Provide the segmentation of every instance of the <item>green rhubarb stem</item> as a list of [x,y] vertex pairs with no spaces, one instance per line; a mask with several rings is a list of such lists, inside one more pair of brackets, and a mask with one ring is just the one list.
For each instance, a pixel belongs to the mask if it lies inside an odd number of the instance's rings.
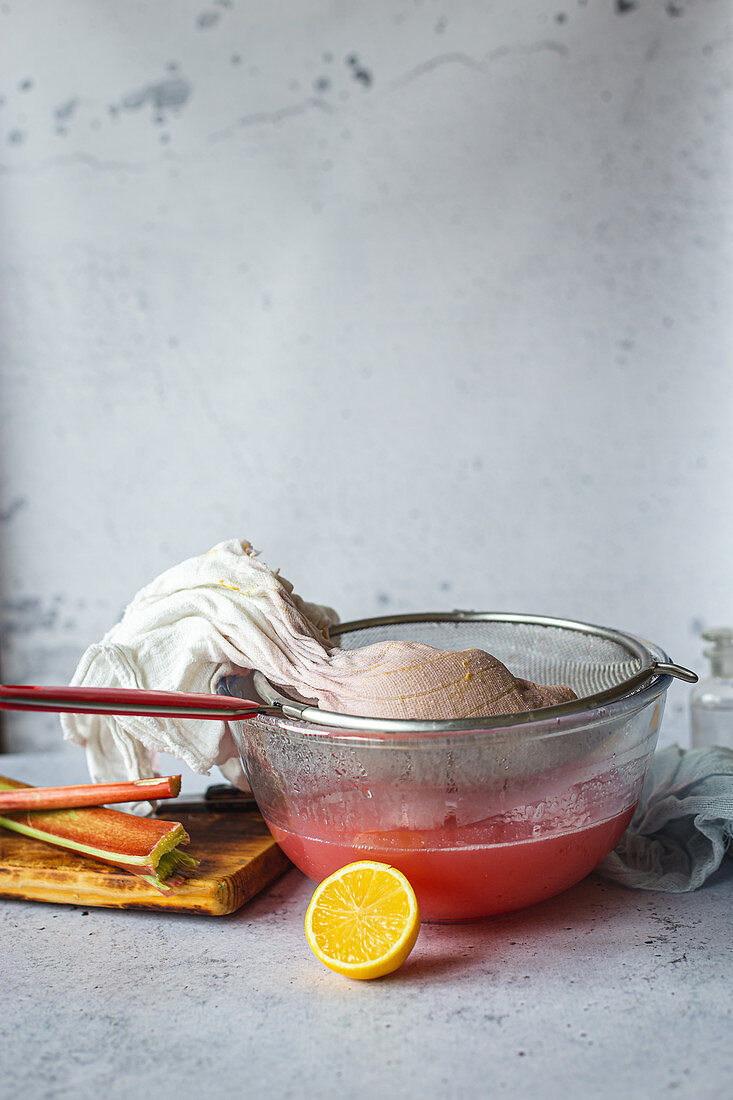
[[[112,860],[118,864],[125,864],[131,867],[144,868],[154,871],[161,856],[180,843],[186,843],[189,838],[180,824],[170,823],[173,827],[152,850],[149,854],[137,856],[133,855],[126,855],[122,852],[116,855],[108,847],[102,848],[80,842],[69,837],[61,837],[49,831],[35,828],[26,822],[0,815],[0,826],[48,843],[56,844],[88,856],[103,860]],[[162,843],[169,840],[173,843]]]

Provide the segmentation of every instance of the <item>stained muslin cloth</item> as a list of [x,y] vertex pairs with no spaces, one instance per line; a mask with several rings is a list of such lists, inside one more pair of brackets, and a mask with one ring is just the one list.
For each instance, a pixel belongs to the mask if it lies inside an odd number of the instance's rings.
[[[232,539],[165,572],[136,595],[118,624],[84,653],[71,684],[213,693],[223,677],[256,669],[288,694],[327,710],[373,717],[433,719],[471,717],[528,710],[576,698],[571,689],[561,686],[542,687],[514,676],[499,660],[481,651],[444,652],[417,642],[383,642],[353,650],[341,650],[328,639],[328,629],[339,620],[333,609],[301,600],[290,583],[259,561],[250,543]],[[245,786],[244,773],[227,723],[174,718],[69,714],[60,716],[65,738],[86,747],[89,770],[94,782],[152,776],[155,753],[165,751],[183,760],[196,772],[205,773],[216,763],[232,783]]]
[[696,889],[719,867],[733,836],[733,751],[719,746],[685,751],[674,745],[658,752],[653,758],[638,806],[628,829],[615,849],[596,870],[605,877],[629,887],[670,892],[684,892]]

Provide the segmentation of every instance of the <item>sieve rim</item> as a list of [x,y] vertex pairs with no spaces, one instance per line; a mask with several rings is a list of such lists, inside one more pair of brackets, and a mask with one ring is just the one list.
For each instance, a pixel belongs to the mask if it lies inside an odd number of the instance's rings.
[[263,704],[285,717],[335,729],[396,733],[484,730],[525,724],[577,714],[617,700],[658,679],[675,676],[694,683],[698,678],[693,672],[671,663],[668,656],[661,648],[623,631],[575,620],[544,616],[501,612],[456,610],[451,612],[410,613],[367,618],[340,623],[330,628],[329,637],[334,638],[343,634],[374,627],[420,622],[447,622],[486,621],[525,624],[570,630],[595,636],[616,643],[641,663],[639,671],[610,688],[566,703],[515,713],[467,719],[423,720],[374,718],[326,711],[312,705],[299,703],[278,692],[261,672],[254,672],[253,685]]

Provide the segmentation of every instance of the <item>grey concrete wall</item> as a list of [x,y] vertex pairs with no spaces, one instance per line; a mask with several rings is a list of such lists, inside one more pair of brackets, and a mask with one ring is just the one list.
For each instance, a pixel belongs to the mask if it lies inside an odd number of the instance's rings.
[[[138,588],[167,566],[226,537],[246,536],[310,598],[331,603],[346,617],[398,610],[477,607],[574,616],[634,631],[661,643],[680,661],[699,665],[700,626],[732,619],[730,267],[731,4],[722,0],[440,1],[155,3],[25,1],[0,8],[0,325],[2,340],[0,527],[1,668],[4,680],[64,682],[84,647],[103,633]],[[55,743],[56,719],[7,722],[7,747]],[[685,738],[685,688],[673,692],[665,736]]]

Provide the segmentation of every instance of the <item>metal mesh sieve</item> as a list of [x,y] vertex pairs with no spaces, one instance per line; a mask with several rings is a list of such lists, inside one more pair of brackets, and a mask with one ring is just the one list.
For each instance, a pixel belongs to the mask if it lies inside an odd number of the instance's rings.
[[668,674],[693,683],[697,678],[693,672],[667,661],[664,652],[626,633],[575,621],[513,614],[456,611],[451,613],[431,613],[375,618],[340,624],[331,630],[332,639],[345,649],[354,649],[387,640],[418,641],[442,650],[482,649],[501,660],[514,675],[543,685],[560,684],[571,686],[579,700],[523,713],[468,720],[422,721],[365,718],[328,712],[290,700],[276,691],[260,673],[255,674],[254,684],[262,700],[271,706],[280,707],[286,716],[344,729],[397,731],[486,728],[569,714],[611,701],[641,689],[655,677]]

